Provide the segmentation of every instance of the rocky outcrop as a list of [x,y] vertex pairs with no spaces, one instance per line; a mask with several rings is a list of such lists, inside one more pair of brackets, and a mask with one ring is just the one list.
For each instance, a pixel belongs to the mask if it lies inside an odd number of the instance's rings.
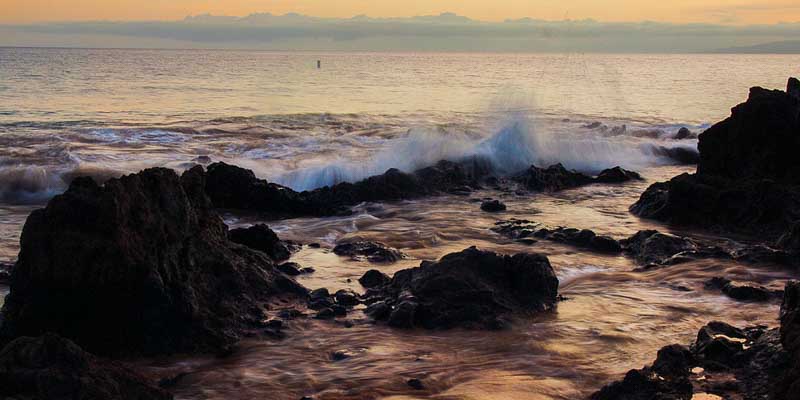
[[553,192],[582,186],[594,183],[619,183],[634,180],[639,180],[643,178],[636,172],[625,170],[620,167],[615,167],[601,171],[595,178],[573,170],[568,170],[560,163],[544,168],[532,166],[527,170],[512,177],[511,179],[519,184],[524,188],[528,190],[542,192]]
[[788,230],[794,222],[800,220],[800,162],[796,155],[800,150],[800,99],[786,92],[755,87],[751,89],[747,101],[733,108],[731,116],[708,129],[699,136],[700,158],[696,174],[683,174],[669,181],[652,185],[631,208],[632,212],[640,216],[678,224],[701,226],[706,228],[757,235],[761,238],[776,238]]
[[627,170],[626,170],[618,166],[612,168],[601,171],[594,179],[595,182],[600,183],[621,183],[633,180],[643,180],[642,176],[636,172]]
[[14,265],[0,262],[0,284],[4,284],[8,283],[11,273],[13,266]]
[[566,244],[595,251],[609,253],[618,253],[622,251],[622,247],[618,241],[608,236],[596,235],[592,230],[561,227],[548,227],[542,224],[527,220],[515,219],[504,221],[498,221],[492,230],[510,238],[520,241],[542,239]]
[[392,263],[404,258],[404,254],[398,250],[387,246],[383,243],[371,241],[354,241],[337,244],[332,251],[339,256],[346,256],[358,261],[365,259],[370,262],[377,263]]
[[93,400],[166,400],[174,398],[169,393],[157,387],[127,368],[113,362],[102,360],[84,351],[73,342],[53,334],[47,334],[37,337],[19,337],[0,350],[0,397],[11,399],[62,400],[80,399]]
[[741,398],[754,399],[769,398],[774,386],[780,379],[788,364],[787,356],[780,343],[777,329],[768,330],[763,327],[740,329],[721,322],[712,322],[699,330],[695,343],[689,348],[679,345],[670,345],[659,350],[656,361],[650,366],[628,372],[622,381],[611,383],[589,397],[593,400],[689,400],[700,394],[712,394],[725,398]]
[[788,400],[794,398],[800,391],[800,282],[796,281],[791,281],[785,286],[783,302],[780,311],[780,320],[781,324],[780,337],[783,348],[789,353],[789,366],[781,381],[777,386],[775,392],[775,398],[778,400]]
[[501,212],[507,209],[506,205],[498,200],[489,200],[482,202],[481,207],[480,207],[482,211],[489,212]]
[[510,316],[529,314],[553,309],[557,299],[558,280],[547,258],[543,255],[522,253],[511,256],[498,254],[471,247],[460,252],[448,254],[436,262],[422,262],[419,267],[398,271],[389,282],[380,287],[369,290],[365,296],[368,307],[365,313],[377,320],[385,321],[391,326],[401,328],[423,327],[429,329],[443,329],[457,327],[497,329],[503,327]]
[[391,278],[387,275],[377,270],[373,269],[368,271],[363,275],[358,280],[361,285],[366,288],[373,288],[380,287],[390,282]]
[[276,297],[305,296],[304,288],[276,270],[271,260],[263,253],[229,241],[226,226],[212,210],[204,191],[204,175],[199,166],[178,177],[173,170],[156,168],[110,180],[101,187],[90,178],[76,178],[64,194],[54,197],[45,208],[32,212],[23,228],[19,258],[12,275],[10,289],[3,308],[2,336],[7,339],[22,336],[37,336],[47,332],[54,332],[74,341],[87,350],[102,355],[155,354],[220,350],[237,340],[242,333],[259,324],[264,317],[264,308]]
[[726,278],[719,277],[715,277],[705,283],[705,288],[719,290],[724,294],[731,298],[741,301],[764,302],[777,298],[783,293],[781,292],[776,292],[768,289],[762,286],[756,285],[736,283]]
[[487,161],[476,158],[457,163],[443,160],[434,165],[408,173],[393,169],[387,170],[384,174],[373,176],[355,183],[346,182],[309,191],[299,192],[255,177],[252,171],[220,162],[208,165],[206,191],[215,207],[222,208],[254,211],[275,218],[314,216],[346,215],[350,213],[349,208],[363,202],[393,201],[416,198],[444,193],[462,193],[471,191],[479,186],[479,179],[489,176],[491,168]]
[[679,254],[691,254],[698,251],[699,247],[695,242],[690,239],[669,234],[662,233],[654,230],[645,230],[638,232],[632,236],[620,242],[627,252],[635,258],[640,264],[670,264],[669,259]]
[[275,233],[266,224],[257,224],[250,227],[233,229],[229,231],[229,236],[230,240],[236,243],[244,245],[253,249],[261,251],[268,255],[272,260],[277,261],[287,260],[296,248],[289,243],[281,241]]

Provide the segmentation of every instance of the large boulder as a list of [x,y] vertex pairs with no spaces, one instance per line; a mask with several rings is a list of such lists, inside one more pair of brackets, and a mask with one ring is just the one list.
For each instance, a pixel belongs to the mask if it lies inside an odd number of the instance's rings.
[[794,80],[790,80],[786,92],[752,87],[747,101],[733,108],[731,116],[708,129],[699,136],[700,158],[696,174],[683,174],[667,182],[653,184],[630,209],[634,214],[667,222],[756,235],[760,238],[775,239],[789,229],[792,224],[800,218],[800,161],[796,156],[800,151],[800,99],[791,94]]
[[45,208],[34,211],[28,218],[22,231],[18,261],[12,273],[10,291],[2,311],[4,320],[0,333],[4,339],[54,332],[72,340],[93,353],[104,355],[155,354],[219,350],[234,342],[248,329],[258,325],[264,317],[264,310],[275,296],[305,295],[304,288],[276,270],[267,255],[229,241],[225,224],[212,210],[205,195],[202,169],[195,167],[179,178],[173,170],[157,168],[111,180],[101,187],[89,178],[76,178],[64,194],[54,197]]
[[653,230],[643,230],[620,242],[626,252],[630,253],[636,260],[643,264],[665,264],[669,258],[681,253],[688,252],[694,252],[698,250],[698,245],[690,239],[670,234],[663,233]]
[[57,400],[166,400],[174,398],[169,393],[157,387],[129,369],[117,363],[100,359],[86,352],[69,340],[53,334],[47,334],[37,337],[19,337],[0,350],[0,397],[8,399]]
[[390,326],[403,328],[420,327],[431,329],[443,329],[456,327],[496,329],[505,326],[506,318],[513,314],[529,314],[553,309],[557,300],[558,280],[547,258],[542,255],[524,253],[508,256],[471,247],[460,252],[446,255],[437,262],[422,262],[419,267],[397,271],[389,283],[368,292],[368,314],[379,320],[386,320]]
[[692,398],[693,389],[692,384],[689,380],[692,356],[688,349],[679,345],[670,345],[659,350],[656,361],[651,366],[636,370],[631,370],[627,373],[622,381],[613,382],[591,396],[590,400],[688,400]]
[[229,236],[230,240],[236,243],[244,245],[253,249],[261,251],[268,255],[273,260],[278,261],[282,261],[290,258],[293,248],[288,244],[280,240],[276,233],[264,224],[257,224],[249,227],[233,229],[229,231]]
[[731,116],[709,128],[699,136],[700,161],[698,165],[698,174],[718,176],[736,180],[769,179],[779,182],[796,184],[800,183],[800,159],[796,156],[800,150],[800,100],[786,92],[778,90],[769,90],[758,87],[750,88],[749,96],[746,102],[738,105],[731,110]]

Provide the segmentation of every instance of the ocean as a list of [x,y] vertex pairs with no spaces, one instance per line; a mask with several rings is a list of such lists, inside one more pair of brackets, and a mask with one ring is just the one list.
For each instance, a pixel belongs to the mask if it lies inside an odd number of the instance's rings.
[[[694,170],[666,156],[664,149],[696,150],[697,136],[674,137],[683,126],[696,134],[729,115],[731,107],[745,100],[750,86],[784,89],[787,77],[800,75],[799,55],[613,54],[324,53],[208,50],[152,50],[0,48],[0,261],[16,260],[20,233],[27,215],[66,188],[73,177],[87,174],[100,181],[156,165],[182,170],[197,164],[224,161],[252,169],[258,176],[301,190],[361,179],[394,168],[409,171],[443,160],[483,155],[501,172],[512,173],[531,165],[546,166],[556,162],[589,174],[618,165],[641,172],[647,181],[619,185],[594,185],[552,194],[521,195],[480,190],[469,196],[448,196],[385,204],[360,205],[353,216],[266,221],[282,238],[323,245],[321,249],[305,247],[291,259],[317,271],[297,279],[308,287],[364,291],[355,280],[373,265],[343,259],[329,252],[335,241],[355,237],[380,241],[404,251],[409,258],[382,270],[389,274],[473,245],[505,253],[531,251],[529,246],[505,239],[489,230],[499,219],[528,218],[550,225],[586,228],[620,239],[644,228],[681,233],[675,228],[632,216],[627,209],[650,183]],[[702,290],[703,282],[714,275],[745,276],[779,290],[786,271],[744,266],[731,261],[703,260],[633,275],[634,263],[629,258],[580,252],[558,243],[539,243],[534,248],[550,257],[567,298],[553,315],[524,320],[508,332],[400,332],[384,327],[359,324],[349,329],[310,319],[291,324],[287,341],[246,341],[232,358],[182,357],[136,360],[138,366],[155,374],[189,373],[174,389],[177,399],[286,398],[407,398],[406,378],[424,376],[428,395],[460,399],[572,399],[587,395],[626,371],[650,362],[662,345],[689,342],[693,332],[710,320],[774,324],[777,304],[736,303],[722,295]],[[501,216],[480,212],[475,201],[485,197],[501,198],[510,209]],[[261,222],[256,216],[222,215],[231,227]],[[341,349],[357,355],[343,362],[330,361],[330,353]]]

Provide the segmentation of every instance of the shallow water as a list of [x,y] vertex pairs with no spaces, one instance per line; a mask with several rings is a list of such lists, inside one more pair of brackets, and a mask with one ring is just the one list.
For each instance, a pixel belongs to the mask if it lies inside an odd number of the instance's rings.
[[[770,266],[752,266],[717,260],[703,260],[643,273],[630,272],[636,266],[630,258],[591,253],[544,240],[532,245],[516,243],[489,231],[497,219],[525,218],[553,225],[587,228],[619,238],[650,227],[669,232],[671,228],[640,220],[627,212],[627,208],[650,181],[618,185],[595,185],[554,194],[518,195],[485,191],[466,196],[449,196],[389,204],[364,204],[353,217],[287,220],[270,224],[282,238],[321,243],[321,249],[305,248],[291,259],[305,266],[313,266],[317,271],[298,280],[309,288],[363,290],[356,281],[368,269],[377,268],[389,274],[473,245],[504,253],[532,251],[548,255],[560,279],[560,293],[567,297],[554,313],[516,320],[512,329],[504,332],[395,330],[367,323],[360,309],[337,321],[296,320],[288,323],[287,340],[247,340],[231,358],[160,359],[141,363],[158,376],[189,372],[174,391],[180,399],[276,398],[296,399],[308,394],[319,399],[427,398],[448,399],[573,399],[585,396],[629,369],[651,363],[657,350],[666,344],[692,342],[698,328],[714,319],[741,325],[776,325],[778,304],[740,303],[702,287],[705,280],[715,276],[754,281],[779,290],[790,273]],[[330,250],[336,240],[357,237],[379,240],[404,251],[409,257],[395,264],[374,264],[335,256]],[[480,212],[477,200],[489,196],[504,199],[510,211],[496,214]],[[660,180],[687,169],[661,166],[643,171],[650,180]],[[251,224],[256,220],[228,215],[226,220],[233,226]],[[410,378],[423,379],[425,390],[414,391],[404,383]],[[331,360],[333,351],[347,351],[352,357],[341,361]],[[355,327],[344,327],[343,320],[355,321]]]
[[[473,245],[504,253],[535,251],[548,255],[560,280],[560,293],[567,297],[553,313],[517,320],[509,331],[399,331],[366,323],[360,310],[349,315],[356,325],[307,319],[289,322],[285,341],[246,339],[231,357],[174,357],[134,361],[143,370],[159,377],[188,373],[174,389],[179,399],[297,399],[306,394],[318,399],[574,399],[584,396],[627,371],[651,362],[661,345],[691,342],[698,328],[714,318],[735,324],[776,324],[778,304],[739,303],[702,287],[704,281],[719,274],[780,289],[791,274],[778,268],[707,259],[637,274],[632,260],[621,256],[600,255],[543,240],[528,247],[490,231],[498,219],[521,218],[556,226],[586,228],[621,239],[643,228],[715,238],[699,230],[687,232],[631,216],[627,208],[649,184],[689,171],[656,154],[659,146],[695,148],[697,139],[672,139],[682,125],[698,133],[728,114],[730,107],[746,99],[748,86],[784,87],[787,76],[799,74],[797,55],[594,55],[302,53],[219,51],[0,49],[0,261],[14,261],[19,250],[18,239],[27,214],[63,190],[76,175],[90,175],[100,181],[155,165],[181,170],[209,160],[231,162],[254,170],[257,175],[301,190],[361,178],[394,167],[409,171],[440,160],[476,155],[489,159],[498,171],[509,172],[534,163],[543,166],[558,162],[587,173],[618,165],[641,172],[648,180],[618,185],[594,185],[553,194],[518,195],[485,190],[466,196],[446,196],[396,203],[359,205],[354,216],[267,222],[285,239],[322,244],[319,249],[305,247],[291,259],[317,271],[298,279],[309,288],[362,290],[356,279],[373,267],[389,274]],[[395,264],[377,265],[337,257],[330,250],[337,240],[358,237],[377,240],[402,250],[409,257]],[[490,214],[478,210],[481,198],[499,198],[509,206],[506,213]],[[251,217],[224,215],[231,227],[259,222]],[[422,378],[426,390],[414,391],[405,384],[408,378]],[[329,354],[342,349],[352,357],[334,363]],[[324,69],[313,68],[322,58]]]

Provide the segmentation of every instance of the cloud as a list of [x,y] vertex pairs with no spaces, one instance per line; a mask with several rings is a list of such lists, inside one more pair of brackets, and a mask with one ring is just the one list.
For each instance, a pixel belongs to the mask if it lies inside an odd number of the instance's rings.
[[411,50],[434,51],[571,51],[596,52],[692,52],[800,38],[800,23],[742,26],[706,24],[678,24],[647,22],[627,22],[611,23],[588,20],[549,21],[526,18],[496,22],[477,21],[451,13],[403,18],[374,18],[363,16],[348,18],[321,18],[292,13],[283,15],[260,13],[241,17],[202,15],[188,17],[179,21],[112,22],[108,21],[49,23],[21,25],[0,25],[0,45],[23,46],[85,46],[88,42],[94,47],[183,47],[242,48],[296,50]]

